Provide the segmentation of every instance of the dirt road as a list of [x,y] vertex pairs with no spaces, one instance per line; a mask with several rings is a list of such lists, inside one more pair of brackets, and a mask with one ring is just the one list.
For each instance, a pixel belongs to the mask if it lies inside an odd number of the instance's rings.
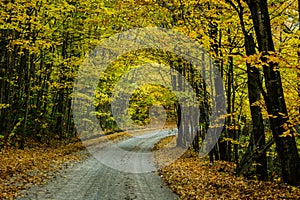
[[132,200],[130,199],[145,200],[151,199],[160,200],[179,199],[168,187],[163,184],[159,176],[156,175],[155,168],[153,163],[151,150],[153,145],[162,138],[170,134],[166,131],[153,133],[131,138],[105,148],[94,154],[97,159],[92,157],[83,162],[76,165],[61,176],[54,179],[45,185],[41,186],[35,186],[25,192],[26,196],[18,199],[59,200],[65,199],[72,200]]

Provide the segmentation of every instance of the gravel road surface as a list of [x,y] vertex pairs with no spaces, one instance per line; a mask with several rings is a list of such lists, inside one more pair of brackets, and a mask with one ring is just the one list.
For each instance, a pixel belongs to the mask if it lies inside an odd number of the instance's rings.
[[170,132],[164,131],[153,133],[127,139],[116,144],[103,148],[97,152],[92,152],[95,157],[91,157],[82,163],[77,164],[66,172],[42,186],[35,186],[24,192],[25,196],[18,199],[59,200],[134,200],[146,200],[150,199],[157,200],[173,200],[178,198],[162,181],[156,174],[156,169],[153,163],[151,150],[154,144],[164,137],[168,136]]

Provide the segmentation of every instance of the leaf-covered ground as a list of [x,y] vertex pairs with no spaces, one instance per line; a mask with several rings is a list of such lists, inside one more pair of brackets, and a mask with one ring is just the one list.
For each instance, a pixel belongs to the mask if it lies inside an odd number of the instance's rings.
[[[234,174],[234,164],[226,162],[216,162],[215,165],[210,165],[208,160],[203,159],[199,159],[195,153],[188,151],[175,162],[172,161],[172,155],[177,154],[181,151],[175,147],[175,141],[173,137],[168,137],[156,145],[154,149],[154,154],[157,165],[162,166],[159,174],[165,182],[181,199],[280,199],[299,199],[300,195],[300,188],[289,186],[285,184],[277,182],[265,182],[253,180],[248,180],[242,177],[236,177]],[[19,191],[28,188],[34,184],[42,184],[62,171],[72,166],[76,163],[90,156],[87,151],[81,151],[85,149],[81,142],[74,141],[68,144],[64,141],[49,145],[52,147],[38,145],[32,148],[27,148],[21,150],[10,147],[3,148],[0,154],[1,163],[0,168],[0,199],[11,199],[20,195]],[[124,133],[119,133],[108,136],[110,140],[117,140],[129,136]],[[86,145],[90,143],[91,145],[100,143],[106,138],[96,138],[89,141]],[[172,163],[167,166],[166,163]]]
[[[6,147],[0,151],[0,159],[1,163],[0,168],[0,199],[12,199],[20,195],[19,191],[28,188],[32,185],[44,184],[48,180],[54,177],[62,171],[87,158],[89,155],[82,143],[78,141],[54,141],[49,145],[36,144],[33,142],[29,143],[32,148],[26,148],[22,150],[11,147]],[[125,133],[117,133],[105,137],[95,138],[90,140],[84,145],[90,145],[97,144],[97,146],[107,138],[114,141],[129,136]]]
[[[177,160],[169,165],[161,168],[159,172],[160,175],[164,181],[180,198],[189,200],[192,199],[300,199],[300,188],[291,186],[278,182],[274,182],[251,180],[242,177],[238,177],[234,175],[235,164],[222,161],[218,161],[212,166],[207,159],[200,159],[195,153],[188,151]],[[160,149],[160,154],[155,153],[155,158],[157,166],[162,166],[165,162],[169,162],[170,156],[172,152],[177,153],[178,149],[170,144],[174,143],[174,139],[170,137],[163,140],[155,146],[155,150]],[[166,146],[167,142],[170,146]]]
[[74,163],[71,161],[77,161],[81,160],[81,155],[71,152],[77,152],[83,147],[78,143],[73,143],[68,145],[59,145],[54,148],[41,147],[27,148],[23,150],[7,147],[0,152],[1,167],[0,165],[0,199],[12,199],[18,195],[19,190],[25,189],[29,187],[33,184],[41,184],[51,177],[55,176],[55,173],[68,167]]

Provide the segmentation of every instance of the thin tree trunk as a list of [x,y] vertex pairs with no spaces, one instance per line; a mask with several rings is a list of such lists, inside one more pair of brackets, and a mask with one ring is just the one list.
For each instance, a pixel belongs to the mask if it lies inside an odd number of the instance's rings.
[[[260,89],[261,85],[260,80],[260,73],[258,69],[254,67],[251,67],[250,63],[247,63],[248,85],[248,95],[252,119],[253,129],[254,151],[258,150],[265,145],[265,137],[263,121],[261,109],[257,102],[259,102],[261,98],[261,94]],[[257,156],[256,161],[257,165],[256,166],[256,172],[260,180],[267,180],[267,163],[266,152],[263,152],[261,155]],[[245,45],[246,51],[248,56],[254,54],[255,54],[255,47],[254,38],[246,33],[245,34]]]
[[[248,155],[252,152],[256,154],[255,158],[256,164],[256,173],[261,180],[267,180],[267,163],[266,152],[260,149],[265,146],[265,138],[263,121],[261,109],[259,105],[255,104],[261,100],[261,88],[260,73],[258,69],[254,67],[252,67],[250,63],[246,63],[247,67],[248,83],[248,95],[253,127],[251,141],[248,148],[247,153],[245,153],[240,164],[237,167],[237,172],[238,174],[242,173],[247,170],[252,164],[254,160],[252,159],[246,162],[244,162]],[[244,36],[246,55],[248,56],[252,55],[256,53],[255,46],[255,42],[253,36],[247,32],[245,27],[244,18],[243,8],[241,4],[240,0],[238,0],[238,5],[236,6],[232,1],[228,1],[237,12],[238,13],[240,22]]]
[[[8,60],[9,54],[7,48],[8,43],[7,41],[10,34],[11,36],[11,30],[1,29],[0,32],[0,78],[1,76],[0,83],[0,92],[1,96],[0,97],[0,104],[5,104],[3,105],[11,104],[10,100],[9,102],[10,96],[10,90],[9,86],[10,80],[10,75],[11,75],[8,65],[9,67],[9,58]],[[8,108],[0,108],[0,127],[1,133],[4,137],[4,142],[5,143],[1,144],[0,150],[6,143],[8,139],[9,135],[8,127],[10,122],[10,118],[8,110]]]
[[[297,75],[299,79],[298,80],[300,79],[300,37],[298,34],[298,43],[299,41],[298,46],[297,54],[298,56],[298,65],[297,69],[298,71]],[[298,27],[300,31],[300,0],[298,0]],[[300,82],[298,82],[298,96],[300,99]],[[300,105],[299,107],[299,115],[300,113]]]
[[22,69],[23,68],[25,72],[24,79],[25,87],[24,91],[25,95],[25,99],[23,103],[24,109],[24,114],[23,125],[21,133],[21,139],[19,148],[22,149],[24,149],[25,141],[25,135],[27,127],[28,113],[29,109],[30,91],[30,68],[29,70],[27,59],[28,61],[28,55],[29,53],[27,49],[25,49],[24,55],[21,57],[21,61],[20,65]]

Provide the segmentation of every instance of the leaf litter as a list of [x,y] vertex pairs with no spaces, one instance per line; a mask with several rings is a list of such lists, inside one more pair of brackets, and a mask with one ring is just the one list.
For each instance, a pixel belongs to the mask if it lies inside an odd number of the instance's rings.
[[[33,185],[38,185],[45,184],[50,179],[55,177],[63,172],[77,163],[87,159],[90,155],[83,144],[78,138],[76,138],[63,141],[56,140],[47,145],[34,142],[35,141],[30,141],[28,146],[35,146],[31,148],[27,147],[23,150],[8,146],[4,147],[0,152],[0,159],[1,163],[0,168],[0,199],[13,199],[19,196],[22,196],[21,191],[28,189]],[[87,141],[84,145],[91,145],[104,146],[106,140],[116,141],[130,136],[126,133],[122,132],[102,137],[94,138]]]
[[288,185],[279,181],[261,181],[253,179],[248,179],[244,177],[235,175],[235,164],[230,162],[221,161],[217,161],[213,164],[210,163],[208,158],[200,158],[197,153],[190,150],[187,150],[180,158],[168,165],[164,164],[170,162],[171,153],[176,155],[178,152],[178,148],[176,145],[175,136],[163,139],[154,146],[154,160],[159,169],[158,173],[163,180],[170,188],[176,194],[182,199],[186,200],[197,199],[300,199],[300,188]]

